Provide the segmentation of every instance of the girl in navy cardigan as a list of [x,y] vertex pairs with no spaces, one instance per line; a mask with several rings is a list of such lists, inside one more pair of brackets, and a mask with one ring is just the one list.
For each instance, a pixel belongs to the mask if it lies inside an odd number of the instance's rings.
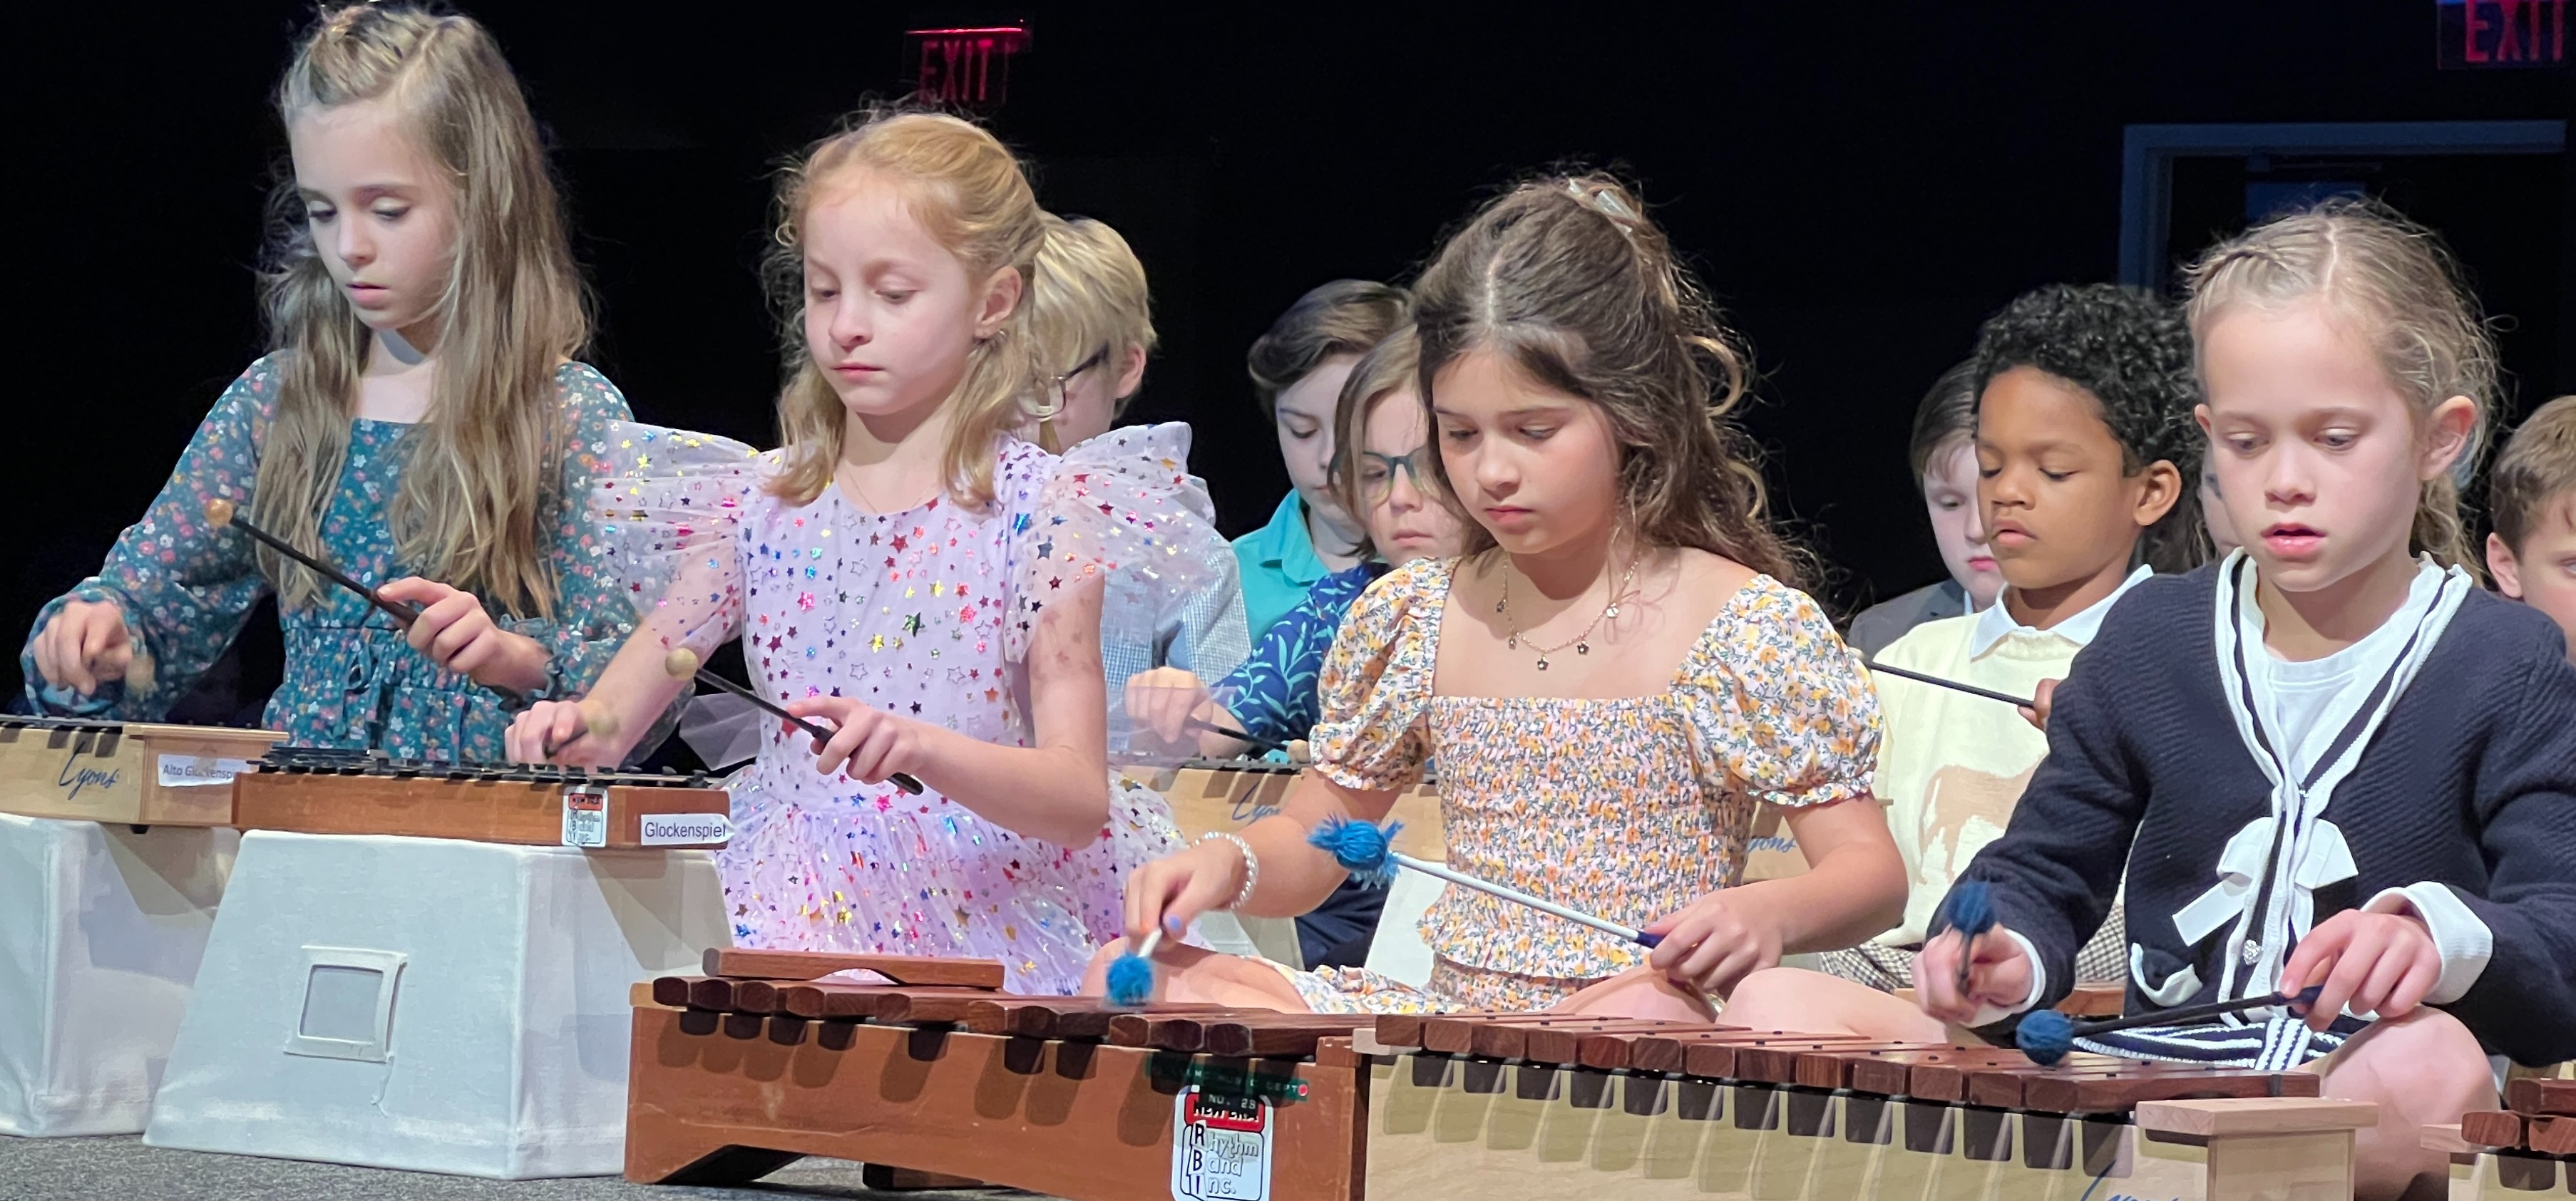
[[2222,998],[2271,998],[2322,987],[2314,1006],[2278,1005],[2212,1024],[2142,1029],[2083,1041],[2084,1048],[2131,1057],[2319,1071],[2326,1096],[2378,1102],[2382,1121],[2357,1143],[2356,1186],[2364,1198],[2443,1188],[2447,1161],[2418,1145],[2419,1128],[2496,1104],[2490,1052],[2529,1064],[2576,1058],[2576,675],[2549,620],[2477,588],[2453,470],[2474,461],[2496,372],[2483,321],[2430,234],[2376,207],[2337,202],[2271,222],[2215,249],[2192,270],[2191,318],[2206,396],[2197,414],[2240,551],[2210,568],[2142,583],[2118,604],[2054,698],[2049,750],[2005,833],[1961,877],[1990,885],[2001,925],[1973,943],[1967,988],[1958,987],[1961,938],[1947,931],[1928,941],[1914,968],[1922,1008],[1950,1022],[1987,1026],[2066,994],[2077,950],[2104,917],[2125,877],[2132,1013]]

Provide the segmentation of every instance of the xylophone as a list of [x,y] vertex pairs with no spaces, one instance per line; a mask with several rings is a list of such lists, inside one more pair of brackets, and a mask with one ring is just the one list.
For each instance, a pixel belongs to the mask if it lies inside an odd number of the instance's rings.
[[[1550,1014],[1350,1017],[1159,1006],[1130,1011],[980,988],[847,985],[749,975],[794,965],[710,960],[708,976],[660,978],[636,1002],[626,1175],[645,1183],[740,1183],[809,1153],[1025,1188],[1082,1201],[1154,1196],[1263,1199],[1660,1197],[1839,1198],[2153,1198],[2348,1198],[2352,1132],[2375,1121],[2374,1107],[2316,1099],[2317,1077],[2145,1064],[2084,1055],[2043,1070],[2010,1049],[1893,1044],[1703,1025]],[[858,960],[824,956],[791,975],[815,975]]]
[[[625,1175],[641,1183],[727,1183],[751,1180],[806,1154],[865,1161],[874,1182],[897,1172],[1004,1184],[1084,1201],[1161,1197],[1351,1198],[1366,1075],[1348,1040],[1370,1018],[1168,1006],[1118,1011],[1092,1000],[1001,994],[999,966],[964,984],[913,986],[930,979],[957,980],[955,961],[782,953],[712,952],[707,968],[742,974],[657,978],[636,1001]],[[816,982],[811,977],[852,968],[870,969],[906,985],[878,986]]]
[[1898,1044],[1709,1027],[1680,1027],[1541,1014],[1382,1018],[1360,1047],[1373,1055],[1364,1190],[1377,1195],[1493,1201],[1557,1196],[1817,1198],[2126,1198],[2167,1200],[2245,1197],[2349,1198],[2352,1132],[2375,1121],[2375,1107],[2316,1099],[2318,1079],[2082,1056],[2042,1069],[2011,1049]]
[[729,795],[701,774],[600,771],[555,766],[447,764],[390,759],[378,752],[286,747],[273,749],[234,783],[234,822],[242,828],[314,834],[364,834],[463,839],[496,843],[612,849],[707,847],[724,844],[730,838]]
[[2452,1198],[2463,1201],[2556,1189],[2576,1193],[2576,1079],[2512,1079],[2505,1088],[2506,1110],[2465,1113],[2457,1126],[2435,1126],[2425,1130],[2424,1147],[2453,1153],[2455,1165]]
[[226,826],[233,823],[232,785],[235,774],[247,771],[284,735],[274,732],[225,728],[10,716],[0,717],[0,812],[37,817],[132,825]]

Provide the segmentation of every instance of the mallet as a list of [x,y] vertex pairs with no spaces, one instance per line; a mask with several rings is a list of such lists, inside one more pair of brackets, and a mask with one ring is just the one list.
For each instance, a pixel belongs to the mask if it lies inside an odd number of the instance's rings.
[[1383,827],[1368,822],[1332,817],[1309,836],[1310,844],[1333,854],[1336,863],[1350,873],[1353,880],[1372,887],[1383,887],[1391,880],[1395,868],[1401,867],[1500,897],[1649,948],[1658,947],[1663,937],[1568,908],[1525,892],[1392,851],[1391,840],[1402,824],[1394,821]]
[[[703,668],[697,652],[682,646],[671,651],[664,660],[665,671],[672,679],[692,679],[733,694],[795,726],[810,737],[818,748],[832,737],[832,732],[790,713],[782,707],[748,688]],[[925,787],[908,773],[896,772],[887,777],[889,781],[908,795],[920,795]]]
[[[257,526],[238,512],[235,502],[217,497],[204,503],[203,516],[214,529],[234,528],[340,586],[362,597],[374,607],[390,616],[400,628],[409,631],[418,616],[419,609],[385,600],[374,588],[355,579],[320,557],[307,554]],[[490,684],[480,684],[500,698],[504,709],[513,712],[526,708],[529,703],[525,695],[512,689]]]

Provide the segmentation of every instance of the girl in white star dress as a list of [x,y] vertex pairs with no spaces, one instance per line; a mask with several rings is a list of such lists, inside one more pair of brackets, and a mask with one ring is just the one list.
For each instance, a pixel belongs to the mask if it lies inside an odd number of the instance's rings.
[[[583,732],[591,714],[615,712],[617,731],[641,731],[682,686],[661,669],[671,648],[707,652],[738,633],[755,688],[837,732],[819,755],[806,736],[781,727],[730,785],[737,835],[719,855],[737,945],[1000,958],[1015,992],[1070,992],[1096,945],[1118,933],[1124,870],[1169,849],[1171,822],[1159,806],[1107,789],[1099,644],[1103,585],[1154,599],[1204,586],[1198,557],[1176,551],[1209,538],[1206,500],[1177,462],[1182,428],[1116,430],[1060,459],[1008,434],[1027,372],[1018,303],[1041,234],[1037,208],[1015,161],[983,130],[954,118],[910,114],[879,118],[818,145],[782,190],[781,244],[800,286],[805,348],[781,406],[786,446],[765,456],[723,439],[640,426],[620,432],[598,503],[611,567],[645,611],[642,625],[585,704],[539,706],[512,729],[514,756],[612,762],[630,748]],[[901,771],[927,788],[912,796],[886,781]]]

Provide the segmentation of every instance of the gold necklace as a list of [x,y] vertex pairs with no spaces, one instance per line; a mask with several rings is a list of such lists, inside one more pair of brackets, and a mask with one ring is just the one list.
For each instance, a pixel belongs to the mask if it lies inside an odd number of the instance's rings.
[[[1588,655],[1590,637],[1603,621],[1617,618],[1619,602],[1633,584],[1637,564],[1632,558],[1617,588],[1613,589],[1604,608],[1576,637],[1553,647],[1542,647],[1533,642],[1532,648],[1537,654],[1536,668],[1544,672],[1550,666],[1548,656],[1570,646],[1580,655]],[[1505,617],[1507,626],[1507,648],[1518,649],[1521,632],[1516,621],[1508,611],[1509,583],[1513,570],[1507,562],[1501,592],[1495,611]]]

